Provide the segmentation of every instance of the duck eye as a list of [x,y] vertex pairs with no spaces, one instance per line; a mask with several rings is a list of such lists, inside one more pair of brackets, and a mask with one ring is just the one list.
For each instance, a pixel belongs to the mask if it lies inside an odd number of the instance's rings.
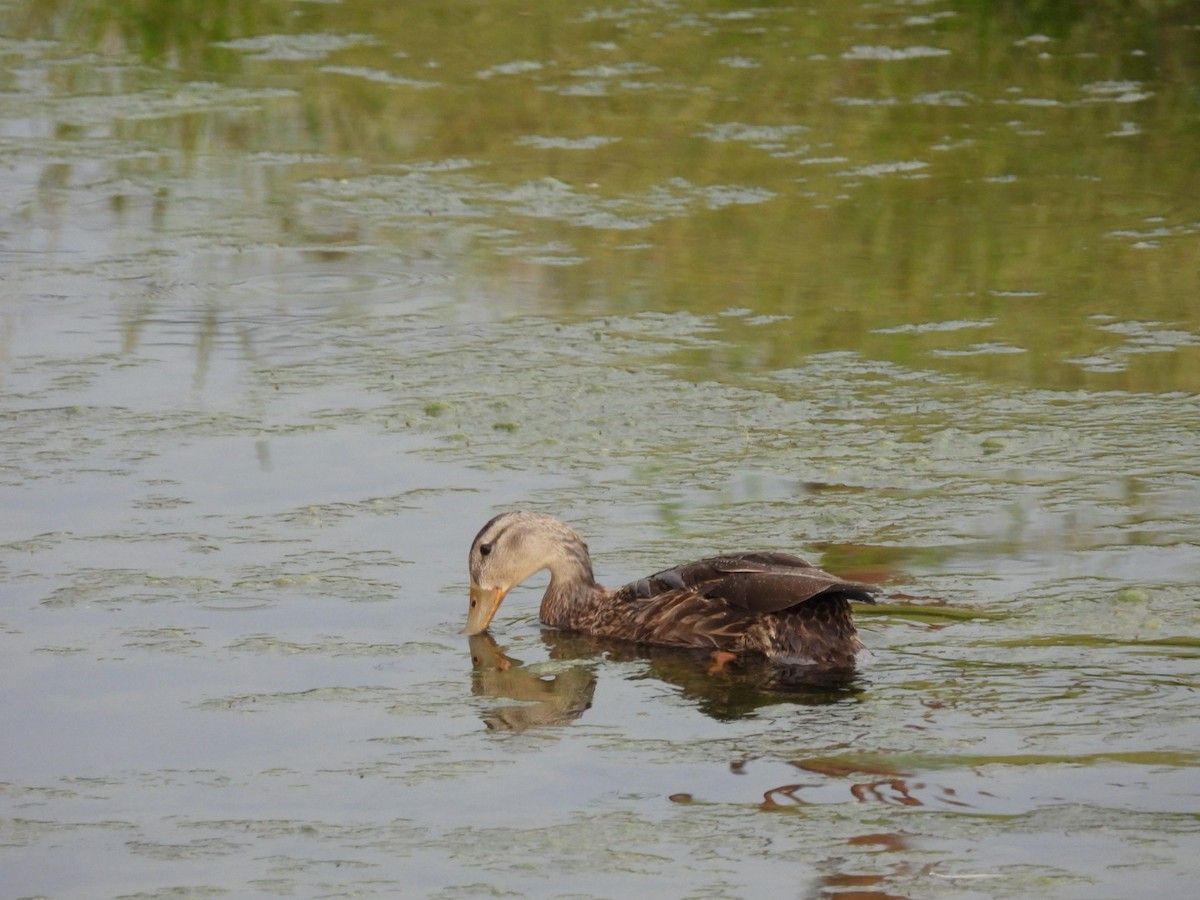
[[481,556],[488,556],[491,552],[493,546],[489,543],[484,543],[479,546],[479,551]]

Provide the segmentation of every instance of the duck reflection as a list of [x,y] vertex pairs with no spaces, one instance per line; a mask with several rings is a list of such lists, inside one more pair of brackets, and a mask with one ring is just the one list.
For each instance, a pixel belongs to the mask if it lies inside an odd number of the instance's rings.
[[730,721],[746,717],[760,708],[785,703],[810,706],[825,705],[855,700],[864,689],[857,685],[858,675],[852,670],[823,670],[810,666],[785,666],[749,654],[715,668],[710,653],[703,651],[645,645],[547,629],[540,633],[552,659],[565,661],[604,658],[616,661],[644,661],[647,669],[635,679],[652,679],[675,685],[683,698],[693,702],[703,714],[720,721]]
[[522,705],[496,707],[484,720],[490,730],[522,731],[531,727],[566,725],[580,718],[591,705],[596,685],[595,660],[604,659],[620,662],[639,661],[646,663],[644,671],[632,677],[636,680],[652,679],[677,686],[683,698],[693,702],[699,711],[720,722],[741,719],[761,708],[785,703],[816,706],[855,701],[864,690],[858,683],[858,674],[851,670],[825,670],[809,666],[784,666],[754,656],[741,657],[715,668],[710,653],[677,648],[658,647],[546,629],[540,633],[551,660],[566,664],[548,672],[545,666],[529,667],[505,654],[488,632],[469,637],[472,660],[472,692],[477,695],[522,701]]
[[473,694],[503,699],[526,701],[521,705],[496,706],[483,720],[488,729],[520,732],[532,727],[556,726],[569,724],[579,718],[591,705],[597,679],[591,667],[583,664],[566,667],[552,673],[524,666],[520,661],[505,655],[491,636],[484,633],[469,637],[472,662],[472,690]]
[[578,719],[591,705],[597,683],[593,661],[603,658],[615,661],[644,661],[647,667],[635,680],[653,679],[677,686],[682,697],[694,702],[699,711],[718,721],[731,721],[748,716],[760,708],[785,703],[815,706],[854,701],[863,691],[856,672],[822,670],[811,667],[786,667],[753,657],[741,658],[714,670],[711,655],[698,651],[639,645],[547,629],[540,634],[552,661],[579,663],[547,672],[544,666],[530,667],[504,653],[488,632],[469,637],[472,660],[472,692],[477,695],[522,701],[524,705],[496,707],[484,721],[490,730],[522,731],[530,727],[566,725]]

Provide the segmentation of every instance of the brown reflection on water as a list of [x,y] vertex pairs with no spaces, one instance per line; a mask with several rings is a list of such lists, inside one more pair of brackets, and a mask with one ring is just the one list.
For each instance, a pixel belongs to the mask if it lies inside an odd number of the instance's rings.
[[956,789],[932,784],[924,780],[914,780],[913,773],[903,771],[886,762],[865,761],[835,758],[809,758],[793,760],[791,764],[804,771],[836,778],[857,776],[849,787],[850,794],[856,801],[915,807],[930,805],[972,808],[971,804],[958,798]]
[[529,728],[566,725],[578,720],[591,705],[597,679],[589,667],[581,665],[561,669],[552,674],[526,667],[518,660],[507,656],[488,633],[469,637],[472,662],[472,692],[477,695],[495,698],[523,701],[523,705],[507,705],[494,707],[483,719],[489,730],[523,731]]
[[[897,861],[884,865],[884,859],[879,860],[878,872],[846,871],[839,869],[850,861],[834,857],[827,862],[828,871],[819,878],[815,896],[821,898],[837,898],[841,900],[906,900],[911,894],[893,892],[888,883],[928,873],[930,865],[917,866],[908,861]],[[913,844],[910,836],[900,833],[870,833],[851,837],[847,842],[853,849],[874,849],[877,854],[912,852]],[[861,865],[861,855],[855,855],[853,860]]]
[[[553,660],[559,663],[575,660],[591,662],[603,658],[615,661],[642,660],[648,667],[635,680],[652,679],[677,686],[682,697],[693,702],[699,711],[719,721],[729,721],[749,716],[759,708],[785,703],[813,706],[855,701],[862,690],[855,673],[819,671],[806,667],[781,667],[763,659],[741,658],[714,672],[710,654],[672,648],[652,647],[548,630],[541,632]],[[472,662],[472,693],[481,696],[522,701],[530,705],[495,707],[484,720],[489,729],[519,731],[532,727],[565,725],[578,720],[591,705],[597,682],[593,664],[582,663],[548,671],[544,666],[528,666],[505,654],[489,633],[469,637]],[[730,769],[739,771],[746,763],[744,759]]]
[[693,703],[700,712],[718,721],[731,721],[749,716],[760,708],[786,703],[807,706],[818,706],[857,701],[862,691],[857,673],[841,671],[819,671],[811,667],[789,667],[751,656],[740,657],[717,671],[712,670],[712,657],[708,652],[665,647],[656,647],[550,630],[544,630],[542,636],[552,658],[561,660],[605,658],[616,661],[640,660],[647,666],[635,679],[652,679],[676,686],[681,697]]
[[[845,839],[845,851],[832,853],[815,863],[819,876],[806,896],[814,898],[877,900],[902,900],[916,896],[911,889],[912,882],[932,876],[937,863],[916,863],[910,858],[918,848],[912,835],[904,832],[885,831],[854,834]],[[915,776],[885,762],[823,757],[794,760],[791,764],[806,772],[832,778],[854,777],[849,792],[856,801],[915,807],[927,805],[920,795],[930,788],[926,782],[913,780]],[[822,787],[817,781],[781,784],[764,791],[756,808],[764,812],[806,815],[805,808],[828,802],[828,796],[817,800]],[[686,804],[698,802],[692,793],[676,793],[666,798],[673,803]],[[936,788],[939,803],[951,802],[956,791],[949,788]],[[746,774],[749,759],[737,759],[729,767],[734,774]],[[805,799],[805,791],[813,793],[813,799]]]
[[769,789],[763,793],[763,801],[759,804],[759,808],[765,811],[771,811],[803,805],[806,803],[796,795],[805,785],[799,784],[788,784]]

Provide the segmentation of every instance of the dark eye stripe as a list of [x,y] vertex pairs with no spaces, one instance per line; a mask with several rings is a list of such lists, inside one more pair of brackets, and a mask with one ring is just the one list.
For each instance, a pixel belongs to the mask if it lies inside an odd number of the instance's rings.
[[[473,543],[478,542],[491,530],[496,522],[508,515],[503,513],[494,517],[483,526],[475,537]],[[491,536],[491,540],[486,542],[489,547],[489,549],[494,546],[499,538],[509,526],[505,525],[499,529],[497,533]],[[481,555],[488,555],[482,551],[483,544],[480,544]]]

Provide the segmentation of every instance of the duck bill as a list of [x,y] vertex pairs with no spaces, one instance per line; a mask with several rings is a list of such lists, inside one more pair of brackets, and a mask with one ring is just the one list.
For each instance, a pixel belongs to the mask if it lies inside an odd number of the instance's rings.
[[486,630],[499,607],[505,595],[505,591],[499,588],[485,589],[476,584],[472,583],[470,590],[470,604],[466,626],[464,630],[466,634],[471,635],[480,634]]

